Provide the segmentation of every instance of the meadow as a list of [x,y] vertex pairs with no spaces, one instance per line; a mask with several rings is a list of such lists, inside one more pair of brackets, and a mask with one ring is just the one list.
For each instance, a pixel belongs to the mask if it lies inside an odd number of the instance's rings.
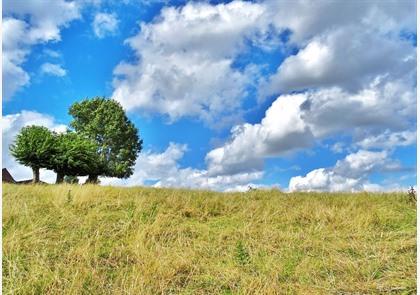
[[241,193],[222,193],[203,191],[147,188],[121,188],[90,185],[20,185],[3,184],[3,245],[3,294],[416,294],[416,206],[409,201],[405,193],[374,194],[370,193],[297,193],[287,194],[276,190]]

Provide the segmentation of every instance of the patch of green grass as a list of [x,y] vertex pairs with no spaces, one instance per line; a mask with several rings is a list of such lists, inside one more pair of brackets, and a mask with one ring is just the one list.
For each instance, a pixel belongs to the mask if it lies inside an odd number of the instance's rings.
[[244,245],[242,241],[238,241],[237,246],[236,244],[235,257],[237,262],[241,265],[245,265],[250,263],[251,259],[248,251]]
[[221,193],[202,191],[144,188],[118,188],[89,185],[31,185],[23,186],[3,184],[3,293],[8,294],[341,294],[414,294],[416,290],[416,210],[405,194],[343,194],[305,193],[287,194],[277,191],[255,191],[248,193]]

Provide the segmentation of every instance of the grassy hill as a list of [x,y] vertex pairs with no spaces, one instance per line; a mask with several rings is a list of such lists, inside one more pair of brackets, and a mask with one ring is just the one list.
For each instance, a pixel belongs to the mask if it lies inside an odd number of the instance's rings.
[[416,290],[416,210],[404,194],[285,194],[278,191],[260,191],[228,194],[200,191],[142,188],[122,188],[62,185],[58,186],[20,186],[3,184],[3,294],[378,294],[414,294]]

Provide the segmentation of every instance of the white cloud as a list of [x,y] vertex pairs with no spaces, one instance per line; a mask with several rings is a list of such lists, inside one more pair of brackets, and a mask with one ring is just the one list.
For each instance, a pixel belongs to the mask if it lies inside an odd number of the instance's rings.
[[376,31],[372,31],[363,26],[354,26],[335,29],[324,35],[317,35],[296,55],[289,56],[279,67],[277,73],[271,77],[268,83],[262,91],[268,94],[313,88],[336,86],[348,91],[356,92],[368,86],[376,77],[382,77],[391,81],[402,77],[408,72],[413,71],[416,66],[416,48],[408,41],[403,39],[398,35],[381,35]]
[[339,154],[344,152],[346,145],[345,147],[345,143],[341,142],[337,142],[335,143],[330,147],[331,151],[333,151],[335,153]]
[[6,15],[11,15],[13,18],[18,19],[25,20],[29,27],[26,37],[22,42],[35,43],[53,41],[57,41],[61,40],[60,32],[60,28],[67,26],[69,22],[80,17],[80,8],[75,1],[53,0],[45,0],[41,1],[7,1],[4,3],[3,12]]
[[66,27],[71,21],[80,17],[79,7],[76,3],[62,0],[48,0],[44,1],[5,1],[3,4],[2,36],[3,40],[3,98],[8,100],[22,87],[29,84],[30,78],[27,72],[23,69],[22,65],[31,51],[31,47],[36,44],[40,44],[53,41],[58,41],[61,39],[60,32],[61,28]]
[[44,63],[41,67],[41,72],[45,74],[61,77],[65,76],[67,74],[66,70],[59,65],[57,64],[48,63]]
[[235,57],[243,46],[245,36],[252,35],[256,28],[256,21],[264,14],[261,5],[246,2],[234,1],[227,4],[212,5],[205,3],[189,3],[180,8],[163,8],[160,15],[154,22],[148,24],[142,23],[140,33],[126,41],[135,52],[139,60],[134,63],[121,62],[115,69],[114,91],[113,95],[126,109],[165,114],[173,121],[183,116],[197,117],[206,122],[217,122],[221,115],[228,117],[239,111],[243,100],[247,94],[246,89],[252,79],[252,66],[243,71],[233,69],[232,65]]
[[245,173],[241,173],[230,175],[224,175],[210,176],[207,170],[200,170],[189,167],[185,168],[181,168],[178,163],[187,150],[187,146],[180,144],[170,143],[167,149],[161,153],[154,153],[150,151],[140,154],[136,162],[135,171],[133,175],[128,179],[122,179],[104,178],[100,180],[103,185],[140,185],[151,184],[156,187],[179,187],[205,189],[220,190],[218,191],[236,190],[243,191],[243,189],[249,185],[255,187],[259,186],[251,182],[259,179],[263,176],[263,172]]
[[107,36],[114,35],[116,32],[118,28],[118,24],[119,22],[116,15],[115,14],[101,13],[97,13],[94,18],[92,25],[93,30],[95,34],[98,38],[103,38]]
[[57,51],[49,49],[44,49],[43,52],[46,56],[53,58],[57,58],[57,59],[62,57],[61,53]]
[[[264,1],[255,3],[238,1],[233,1],[227,4],[190,3],[180,7],[166,7],[150,24],[142,23],[140,33],[126,41],[135,52],[138,60],[132,63],[122,62],[115,68],[114,91],[113,95],[127,110],[165,114],[173,121],[185,116],[196,117],[207,122],[214,123],[239,112],[249,87],[253,87],[260,78],[260,66],[248,64],[248,71],[234,69],[233,65],[239,55],[248,49],[247,42],[266,50],[274,47],[266,45],[271,42],[278,46],[282,44],[277,35],[286,30],[291,30],[290,40],[282,46],[296,46],[301,49],[296,56],[290,56],[280,66],[278,72],[265,82],[261,82],[261,96],[297,89],[337,86],[344,90],[355,92],[359,91],[376,79],[388,75],[388,80],[401,77],[405,72],[415,70],[415,48],[400,36],[401,30],[415,32],[416,19],[413,10],[416,1],[369,1],[360,3],[333,1],[296,1],[292,2]],[[279,57],[284,53],[280,48]]]
[[417,135],[416,131],[409,131],[411,130],[396,132],[391,132],[390,130],[386,130],[384,133],[376,135],[369,136],[362,139],[355,144],[364,149],[380,148],[387,149],[392,149],[398,146],[408,146],[412,145],[416,143]]
[[[19,113],[7,115],[2,117],[2,162],[3,168],[7,168],[15,180],[19,180],[32,179],[32,170],[28,167],[18,164],[10,154],[9,149],[10,144],[12,144],[16,136],[23,127],[33,125],[43,126],[58,132],[64,132],[67,128],[65,125],[57,123],[54,118],[48,115],[32,111],[23,110]],[[55,182],[55,173],[51,171],[42,169],[40,172],[40,177],[42,181],[53,183]]]
[[[353,136],[358,145],[368,147],[380,147],[379,141],[384,141],[391,132],[396,132],[388,141],[386,147],[415,144],[415,135],[405,130],[412,125],[416,117],[415,109],[416,99],[415,88],[405,81],[396,80],[391,82],[378,81],[357,93],[350,93],[338,88],[325,88],[315,91],[308,91],[300,94],[282,95],[276,99],[268,110],[261,122],[253,125],[246,123],[233,128],[230,140],[222,146],[209,152],[206,158],[210,173],[225,174],[262,170],[264,158],[284,155],[292,151],[311,146],[316,140],[320,140],[340,134]],[[376,137],[376,145],[371,141]],[[384,130],[389,130],[387,134],[383,135]]]
[[20,88],[29,82],[29,75],[20,67],[29,51],[27,46],[20,45],[21,41],[25,39],[27,29],[27,25],[25,22],[11,18],[3,18],[2,23],[3,53],[2,59],[3,65],[3,98],[7,100]]
[[263,158],[266,157],[283,155],[294,150],[301,148],[309,147],[313,140],[313,136],[309,128],[301,118],[301,106],[305,101],[305,95],[286,95],[278,98],[266,112],[265,116],[260,123],[252,125],[247,123],[236,127],[232,129],[232,137],[230,141],[223,146],[210,151],[206,156],[206,160],[209,168],[209,172],[213,174],[226,174],[237,173],[247,171],[258,171],[263,169]]
[[295,43],[303,43],[314,36],[320,34],[336,29],[338,27],[343,27],[354,24],[363,24],[365,28],[371,28],[376,30],[380,33],[387,32],[398,29],[416,30],[416,17],[414,12],[416,9],[416,2],[413,0],[404,1],[394,0],[383,1],[377,0],[352,2],[354,1],[313,1],[309,0],[293,1],[285,1],[269,0],[263,2],[267,9],[267,16],[278,29],[287,29],[292,30],[291,41]]
[[368,179],[369,174],[373,172],[377,172],[394,171],[400,169],[399,163],[389,159],[389,155],[386,151],[376,152],[360,150],[358,152],[348,155],[342,160],[337,161],[336,165],[331,168],[322,168],[316,169],[310,172],[305,176],[298,176],[290,178],[289,187],[289,191],[375,191],[382,190],[381,185],[370,183]]
[[274,24],[279,31],[287,29],[291,31],[290,39],[287,45],[296,46],[299,50],[296,55],[290,55],[280,64],[276,72],[270,77],[260,81],[259,99],[263,100],[266,96],[300,90],[304,91],[315,88],[336,87],[355,93],[366,88],[377,79],[391,81],[404,78],[405,74],[415,72],[416,66],[416,49],[412,42],[400,36],[402,32],[416,33],[415,1],[366,1],[362,2],[324,1],[296,1],[292,3],[275,1],[267,1],[265,4]]
[[311,91],[305,92],[307,99],[302,106],[302,118],[310,127],[316,137],[320,138],[340,132],[350,135],[354,132],[364,130],[364,136],[381,133],[386,129],[395,130],[403,130],[409,128],[416,116],[416,91],[410,78],[404,80],[382,81],[378,80],[369,86],[356,93],[350,93],[338,88],[323,88],[317,91]]

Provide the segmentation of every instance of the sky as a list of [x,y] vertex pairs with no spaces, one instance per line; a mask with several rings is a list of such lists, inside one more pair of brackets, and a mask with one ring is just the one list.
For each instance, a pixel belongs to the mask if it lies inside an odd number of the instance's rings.
[[[250,186],[254,188],[278,188],[284,191],[378,191],[405,190],[416,183],[416,6],[415,0],[381,1],[213,1],[127,0],[123,1],[101,0],[3,0],[2,37],[3,44],[2,95],[2,164],[18,180],[32,178],[31,169],[18,164],[9,154],[8,147],[23,126],[42,125],[58,132],[65,131],[71,119],[67,112],[70,105],[83,99],[103,96],[117,100],[138,129],[144,144],[131,177],[127,179],[101,178],[103,185],[143,185],[161,187],[181,187],[227,191],[245,191]],[[51,171],[41,170],[41,181],[54,182],[55,174]]]

